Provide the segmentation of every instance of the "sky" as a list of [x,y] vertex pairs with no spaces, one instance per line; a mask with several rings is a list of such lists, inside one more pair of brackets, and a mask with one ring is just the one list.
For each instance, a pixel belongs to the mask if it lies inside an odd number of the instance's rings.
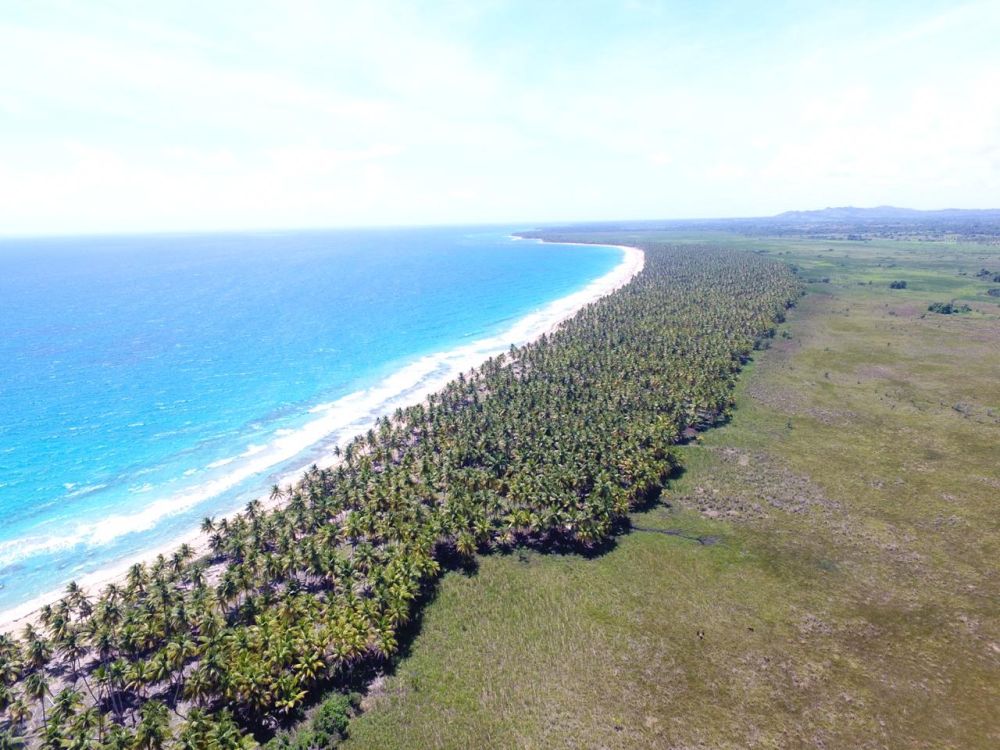
[[889,204],[918,208],[1000,207],[1000,1],[662,2],[635,0],[487,0],[272,2],[184,2],[4,0],[0,6],[0,231],[1,235],[438,224],[511,223],[768,215],[790,209]]

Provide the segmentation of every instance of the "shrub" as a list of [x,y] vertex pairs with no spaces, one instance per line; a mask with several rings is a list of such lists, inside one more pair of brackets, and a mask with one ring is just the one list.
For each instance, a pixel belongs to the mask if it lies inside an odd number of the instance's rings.
[[351,707],[350,698],[346,695],[337,693],[324,701],[312,722],[313,730],[320,733],[341,736],[345,733],[349,722]]
[[989,296],[997,297],[1000,297],[1000,288],[992,288],[986,291]]
[[273,738],[266,746],[266,750],[322,750],[335,747],[346,735],[354,704],[350,696],[340,693],[334,693],[323,701],[315,715],[304,729],[283,733]]
[[944,303],[940,302],[935,302],[928,307],[928,311],[943,314],[954,314],[970,312],[971,311],[971,307],[967,305],[957,305],[953,302]]
[[907,288],[907,282],[904,280],[894,280],[889,284],[890,289],[903,289]]

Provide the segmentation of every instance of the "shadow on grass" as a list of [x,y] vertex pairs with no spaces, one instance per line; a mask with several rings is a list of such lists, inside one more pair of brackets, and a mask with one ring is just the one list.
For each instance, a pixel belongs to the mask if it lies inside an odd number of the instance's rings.
[[[296,731],[316,708],[334,694],[365,694],[377,679],[395,674],[398,666],[411,655],[414,644],[422,629],[425,614],[438,597],[445,574],[456,573],[469,577],[479,574],[479,556],[498,554],[504,556],[518,555],[527,563],[526,551],[532,551],[547,555],[572,556],[587,559],[596,559],[614,550],[620,537],[634,530],[643,530],[633,526],[631,519],[627,516],[616,522],[612,534],[598,544],[584,544],[565,534],[549,532],[538,537],[520,536],[514,544],[480,549],[478,556],[459,553],[452,544],[438,545],[435,556],[441,566],[441,574],[424,586],[412,606],[410,620],[396,631],[397,651],[390,657],[368,656],[345,671],[337,673],[310,694],[306,704],[281,727],[259,727],[254,734],[257,742],[265,743],[279,731]],[[671,507],[664,497],[664,491],[684,474],[684,468],[678,461],[662,479],[659,485],[652,488],[633,505],[632,512],[643,513],[658,507]]]

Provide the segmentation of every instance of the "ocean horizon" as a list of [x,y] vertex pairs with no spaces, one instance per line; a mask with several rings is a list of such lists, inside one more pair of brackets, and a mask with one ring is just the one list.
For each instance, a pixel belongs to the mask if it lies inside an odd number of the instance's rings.
[[284,485],[311,464],[328,460],[334,448],[367,429],[377,417],[414,402],[485,359],[538,336],[568,311],[559,304],[621,267],[622,250],[611,246],[555,244],[516,240],[510,234],[525,227],[459,227],[363,230],[197,233],[0,240],[0,295],[4,301],[0,393],[0,611],[18,607],[75,580],[115,566],[194,532],[202,518],[234,512],[276,483]]

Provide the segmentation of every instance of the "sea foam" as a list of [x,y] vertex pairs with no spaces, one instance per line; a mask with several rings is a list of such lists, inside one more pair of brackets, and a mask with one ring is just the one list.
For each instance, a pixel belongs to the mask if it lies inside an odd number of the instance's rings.
[[[280,477],[270,476],[270,470],[323,443],[342,446],[356,435],[370,429],[379,417],[423,400],[460,374],[468,372],[492,357],[508,351],[511,345],[522,345],[551,330],[582,306],[624,283],[642,268],[642,256],[628,252],[615,269],[578,292],[559,299],[523,317],[502,333],[442,352],[422,357],[391,374],[371,388],[354,392],[334,401],[311,406],[307,412],[317,416],[299,428],[277,430],[275,439],[264,445],[250,444],[241,456],[223,458],[207,464],[207,470],[233,466],[231,470],[191,489],[154,500],[137,512],[111,514],[94,523],[80,524],[69,533],[0,543],[0,565],[7,565],[29,555],[66,549],[81,544],[90,546],[105,545],[127,534],[150,530],[165,518],[194,508],[253,477],[268,477],[283,483],[297,475],[302,467]],[[154,488],[148,483],[130,489],[135,493],[147,493]],[[91,492],[100,487],[80,488],[76,493]],[[316,463],[328,464],[332,461],[329,455]]]
[[[456,376],[509,349],[512,344],[522,344],[547,331],[588,302],[622,284],[641,268],[642,253],[629,250],[614,269],[573,293],[516,316],[496,314],[493,334],[474,333],[480,323],[471,323],[463,343],[412,359],[368,385],[340,396],[292,406],[290,400],[274,411],[281,421],[257,413],[242,426],[215,421],[227,442],[217,442],[208,457],[200,446],[205,440],[204,401],[186,396],[151,400],[157,410],[180,404],[191,409],[171,421],[144,418],[121,420],[131,430],[146,429],[146,437],[129,438],[137,447],[167,443],[178,446],[177,458],[136,464],[117,470],[112,456],[101,458],[113,473],[100,482],[70,481],[59,483],[65,500],[76,502],[86,499],[87,506],[55,504],[44,524],[27,517],[22,531],[0,529],[10,537],[0,540],[0,606],[8,607],[26,601],[32,593],[66,581],[69,574],[97,571],[103,559],[108,566],[184,535],[197,526],[198,516],[226,514],[239,508],[249,497],[266,495],[270,484],[291,482],[310,464],[330,465],[334,449],[370,428],[378,417],[424,399]],[[47,497],[37,499],[34,508],[46,508]],[[0,452],[9,453],[17,446],[0,446]],[[498,321],[514,318],[504,329]],[[406,332],[401,329],[392,332],[397,338]],[[451,340],[462,340],[458,331]],[[284,375],[279,364],[277,377]]]

